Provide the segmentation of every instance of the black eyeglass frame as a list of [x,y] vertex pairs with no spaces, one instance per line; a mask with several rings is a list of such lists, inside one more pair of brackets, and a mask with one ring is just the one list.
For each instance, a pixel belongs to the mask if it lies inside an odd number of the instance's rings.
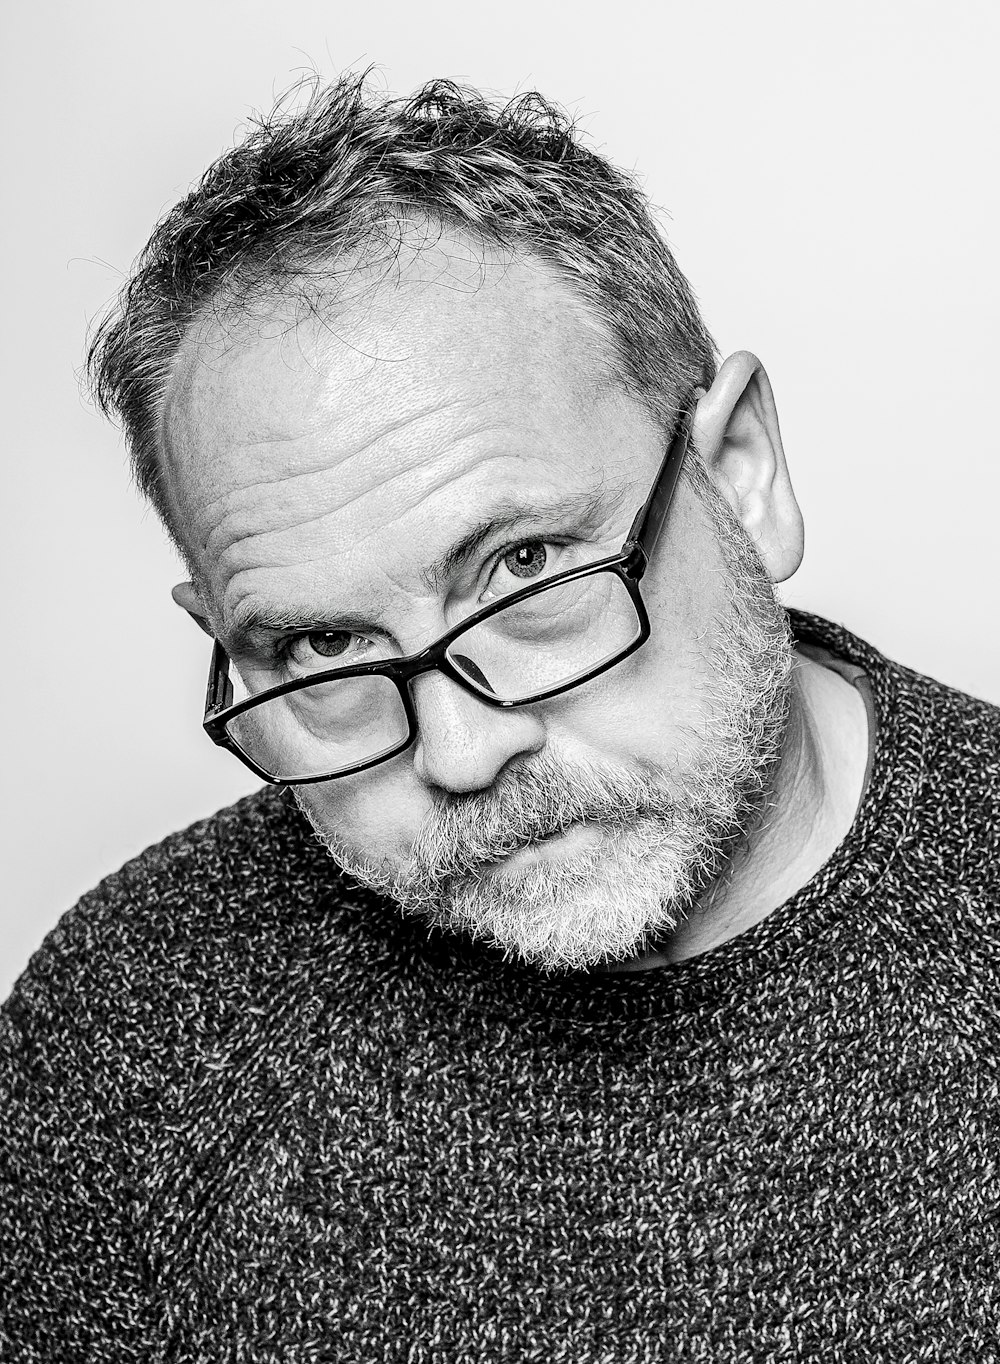
[[[218,640],[214,642],[203,723],[204,730],[215,744],[228,750],[260,778],[275,785],[311,784],[356,774],[396,757],[414,742],[419,724],[409,685],[414,677],[434,669],[494,708],[509,709],[543,701],[566,692],[609,670],[640,648],[650,636],[650,622],[638,588],[651,559],[671,505],[690,442],[694,408],[684,408],[678,420],[649,494],[636,514],[621,550],[616,554],[565,571],[507,595],[467,617],[418,653],[388,660],[327,670],[308,677],[293,679],[234,704],[229,655]],[[503,699],[483,689],[451,662],[447,651],[463,634],[490,617],[555,586],[607,571],[619,577],[629,591],[641,629],[628,646],[566,683],[523,698]],[[331,773],[299,778],[279,778],[266,771],[225,731],[231,721],[246,712],[283,695],[332,681],[367,675],[385,676],[396,685],[409,728],[405,739],[379,755]]]

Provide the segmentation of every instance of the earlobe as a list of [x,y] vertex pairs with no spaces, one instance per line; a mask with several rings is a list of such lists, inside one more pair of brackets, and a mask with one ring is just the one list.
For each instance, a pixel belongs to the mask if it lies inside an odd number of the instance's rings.
[[208,618],[207,612],[201,597],[193,583],[189,582],[182,582],[173,588],[171,594],[174,602],[187,612],[205,633],[214,639],[214,632]]
[[782,582],[795,572],[802,559],[804,535],[802,519],[787,469],[772,388],[761,361],[750,352],[740,351],[726,358],[711,387],[699,401],[694,422],[694,441],[710,476],[752,540],[772,581]]

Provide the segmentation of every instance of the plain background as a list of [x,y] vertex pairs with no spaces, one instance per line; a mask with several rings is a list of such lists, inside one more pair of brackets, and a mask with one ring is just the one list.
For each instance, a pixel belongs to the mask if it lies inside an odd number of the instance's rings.
[[174,0],[168,7],[122,0],[46,3],[6,7],[0,75],[4,126],[3,357],[3,918],[0,928],[0,997],[64,909],[95,881],[152,842],[253,788],[254,780],[199,732],[208,642],[168,599],[178,569],[154,519],[130,490],[119,436],[89,409],[76,384],[87,322],[108,303],[154,222],[259,109],[312,67],[327,75],[375,62],[382,86],[400,94],[439,74],[507,94],[535,87],[572,109],[597,145],[622,165],[638,168],[723,352],[746,345],[765,359],[777,394],[790,466],[807,522],[807,560],[785,598],[844,622],[894,657],[1000,703],[997,599],[999,482],[994,405],[1000,289],[996,160],[1000,7],[992,0],[873,0],[658,3],[516,0],[492,7],[455,0],[375,0],[350,6],[301,0]]

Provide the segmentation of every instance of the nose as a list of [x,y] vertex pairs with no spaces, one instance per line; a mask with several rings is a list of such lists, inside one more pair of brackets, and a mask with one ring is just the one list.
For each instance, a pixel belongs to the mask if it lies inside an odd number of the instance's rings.
[[536,707],[498,709],[483,702],[439,672],[427,672],[414,679],[411,688],[419,726],[413,751],[414,770],[426,785],[456,794],[489,788],[510,761],[538,752],[545,743],[545,727]]

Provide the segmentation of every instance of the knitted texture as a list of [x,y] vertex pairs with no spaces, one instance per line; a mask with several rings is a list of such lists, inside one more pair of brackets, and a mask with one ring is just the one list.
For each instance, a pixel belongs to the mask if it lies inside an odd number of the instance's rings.
[[35,956],[1,1015],[0,1357],[4,1360],[277,1364],[504,1361],[575,1364],[998,1360],[998,1103],[1000,711],[895,665],[839,628],[796,614],[797,633],[864,667],[873,689],[879,728],[869,787],[851,834],[813,880],[764,922],[704,956],[647,973],[546,976],[458,939],[433,934],[345,879],[313,838],[286,791],[266,790],[148,851],[81,900]]

